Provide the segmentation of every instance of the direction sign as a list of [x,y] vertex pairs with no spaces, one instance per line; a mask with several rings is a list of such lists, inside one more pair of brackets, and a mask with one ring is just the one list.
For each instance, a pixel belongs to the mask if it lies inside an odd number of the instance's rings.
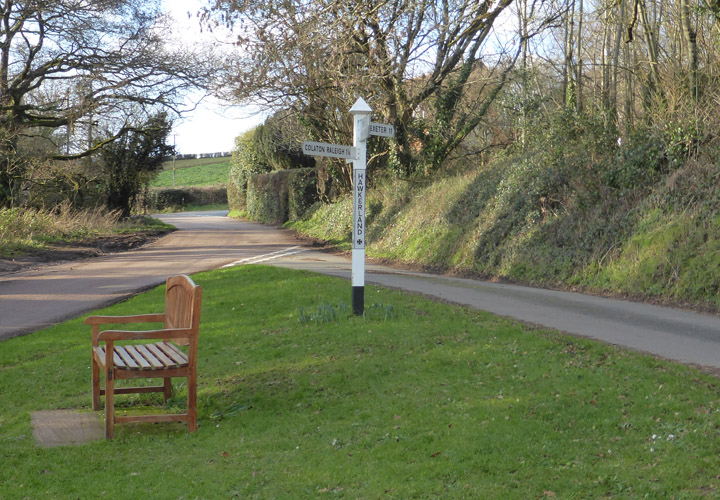
[[386,137],[394,137],[395,133],[394,126],[387,124],[383,124],[371,122],[369,131],[370,135]]
[[346,159],[353,164],[353,226],[352,271],[351,276],[353,313],[361,316],[364,312],[365,252],[367,231],[366,222],[366,201],[367,179],[366,175],[367,161],[367,139],[369,135],[388,137],[394,137],[395,133],[394,126],[386,124],[374,123],[370,121],[372,110],[362,97],[358,99],[349,111],[353,116],[353,140],[354,146],[347,146],[309,141],[303,141],[303,153],[312,156],[323,156]]
[[322,156],[346,159],[354,159],[356,156],[356,148],[351,146],[337,145],[333,144],[309,141],[303,141],[303,153],[307,155],[316,156]]

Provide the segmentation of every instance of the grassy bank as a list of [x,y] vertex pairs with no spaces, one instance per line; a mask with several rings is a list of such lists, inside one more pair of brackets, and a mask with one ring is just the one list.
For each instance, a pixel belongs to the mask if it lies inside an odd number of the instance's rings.
[[[648,177],[651,183],[631,189],[612,186],[608,165],[588,166],[568,160],[554,164],[519,156],[500,157],[490,164],[421,184],[397,181],[369,187],[367,197],[368,255],[439,269],[548,286],[577,287],[590,291],[685,304],[716,311],[720,308],[720,172],[716,166],[689,162],[674,170]],[[352,207],[349,196],[331,205],[318,205],[310,217],[288,224],[301,233],[350,248]]]
[[[693,369],[546,330],[538,330],[486,314],[380,288],[367,288],[368,319],[350,315],[348,282],[315,274],[258,266],[247,266],[193,276],[204,289],[199,368],[199,433],[192,435],[175,425],[118,426],[116,441],[47,449],[35,446],[30,425],[30,411],[58,408],[90,408],[89,330],[78,320],[0,343],[0,494],[3,499],[129,497],[186,498],[698,498],[715,496],[720,488],[717,453],[719,390],[717,380]],[[158,289],[103,311],[109,314],[156,311],[163,298]],[[178,393],[168,406],[183,405],[184,386],[175,386]],[[145,396],[137,396],[122,405],[143,405]]]

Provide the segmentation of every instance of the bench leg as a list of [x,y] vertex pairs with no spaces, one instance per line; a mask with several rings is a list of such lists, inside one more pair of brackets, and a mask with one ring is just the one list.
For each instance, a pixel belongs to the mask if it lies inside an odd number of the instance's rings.
[[171,379],[171,377],[164,378],[164,402],[166,403],[168,399],[172,396],[172,388]]
[[92,406],[93,410],[101,410],[100,395],[100,370],[98,365],[93,355],[92,362]]
[[196,400],[197,396],[196,381],[196,373],[194,368],[190,370],[188,377],[188,400],[187,404],[188,408],[188,428],[189,432],[195,432],[197,429],[197,405]]
[[105,396],[105,438],[110,440],[114,438],[114,380],[106,375]]

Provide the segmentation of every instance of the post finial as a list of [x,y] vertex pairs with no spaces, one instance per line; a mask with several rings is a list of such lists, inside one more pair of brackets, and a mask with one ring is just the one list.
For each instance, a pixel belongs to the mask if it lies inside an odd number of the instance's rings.
[[348,111],[352,114],[367,114],[372,113],[372,110],[364,99],[361,96]]

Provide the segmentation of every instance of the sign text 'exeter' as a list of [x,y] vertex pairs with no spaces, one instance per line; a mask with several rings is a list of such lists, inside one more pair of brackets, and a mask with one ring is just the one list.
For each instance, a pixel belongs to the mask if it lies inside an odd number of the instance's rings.
[[356,148],[351,146],[339,145],[309,141],[303,141],[303,153],[307,155],[316,156],[322,156],[346,159],[354,159],[356,156]]
[[371,122],[369,130],[370,135],[376,136],[389,137],[394,137],[395,133],[394,127],[393,125],[383,124]]

